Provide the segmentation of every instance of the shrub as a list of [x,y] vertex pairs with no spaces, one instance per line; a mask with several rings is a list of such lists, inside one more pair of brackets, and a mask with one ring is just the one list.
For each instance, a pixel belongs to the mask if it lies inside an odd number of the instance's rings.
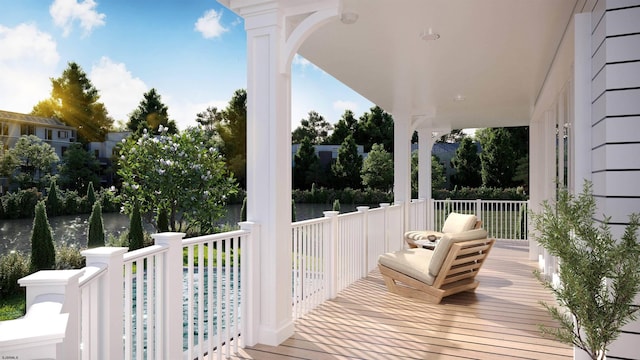
[[105,213],[119,212],[120,208],[120,204],[116,197],[116,193],[115,190],[109,189],[101,189],[99,192],[98,198],[101,200],[102,212]]
[[75,190],[71,191],[67,190],[64,194],[63,200],[64,204],[63,208],[66,215],[71,215],[79,213],[80,211],[79,207],[81,203],[80,198],[78,194]]
[[12,251],[8,254],[0,256],[0,294],[4,297],[17,293],[22,290],[17,281],[21,278],[27,276],[29,273],[29,258],[20,252]]
[[105,245],[105,237],[103,224],[102,217],[101,206],[99,202],[97,202],[93,205],[93,209],[89,221],[89,226],[87,236],[87,247],[90,248],[100,247]]
[[81,255],[80,250],[76,246],[70,245],[64,245],[56,248],[56,264],[55,268],[59,270],[68,269],[80,269],[86,267],[86,259]]
[[339,212],[341,207],[340,206],[340,202],[337,198],[336,200],[334,200],[332,209],[333,211],[337,211]]
[[169,224],[168,213],[166,209],[162,208],[158,209],[157,222],[157,226],[158,232],[168,232],[169,230]]
[[35,215],[32,232],[31,241],[31,252],[30,271],[33,272],[46,269],[54,269],[56,264],[55,257],[55,251],[53,241],[51,228],[48,221],[44,202],[42,201],[37,203],[35,210]]
[[96,200],[95,192],[93,182],[89,182],[87,190],[86,198],[87,197],[88,208],[92,209],[94,204]]

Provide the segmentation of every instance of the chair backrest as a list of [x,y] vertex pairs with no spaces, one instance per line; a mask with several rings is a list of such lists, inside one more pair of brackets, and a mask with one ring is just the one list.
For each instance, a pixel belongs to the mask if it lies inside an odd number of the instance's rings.
[[474,229],[476,225],[477,219],[475,215],[471,214],[463,214],[452,212],[447,217],[443,225],[442,229],[442,233],[457,233]]
[[484,229],[475,229],[454,233],[445,233],[440,240],[434,251],[429,264],[429,273],[433,276],[437,276],[443,264],[443,263],[449,252],[452,244],[465,241],[481,239],[487,238],[487,231]]

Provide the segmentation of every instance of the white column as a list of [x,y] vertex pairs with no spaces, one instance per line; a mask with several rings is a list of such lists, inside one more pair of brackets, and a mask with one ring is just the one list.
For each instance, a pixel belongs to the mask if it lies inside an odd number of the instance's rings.
[[287,63],[283,49],[285,42],[283,27],[284,16],[276,3],[265,3],[258,9],[244,15],[247,34],[247,197],[247,220],[260,224],[260,300],[258,342],[269,345],[278,345],[294,333],[291,302],[292,297],[291,250],[291,150],[290,99],[290,67],[280,71],[280,63]]
[[406,205],[403,208],[403,214],[404,223],[401,230],[406,231],[408,228],[408,211],[411,198],[411,142],[412,130],[410,126],[411,121],[410,114],[401,109],[393,113],[394,117],[394,152],[393,156],[394,162],[394,202],[402,202]]
[[87,267],[93,266],[100,267],[105,266],[107,269],[100,293],[100,297],[105,300],[98,315],[100,327],[99,331],[101,335],[99,347],[101,355],[105,359],[113,359],[123,356],[123,344],[122,339],[123,319],[122,315],[123,311],[123,296],[110,296],[116,294],[121,294],[123,287],[122,283],[123,279],[122,271],[123,267],[123,254],[127,252],[127,248],[121,247],[100,247],[82,251],[81,253],[86,259],[86,263]]
[[573,190],[577,192],[581,191],[584,180],[591,180],[591,92],[591,55],[592,51],[591,46],[591,13],[582,13],[575,15],[575,33],[574,78],[574,118],[572,122],[571,137],[575,148],[571,150],[572,158],[572,178],[569,183]]
[[432,174],[431,159],[432,149],[434,142],[431,129],[421,128],[416,131],[418,131],[419,148],[418,185],[418,198],[427,200],[428,203],[432,197],[431,193],[432,183]]
[[163,340],[165,359],[178,359],[182,358],[183,320],[183,307],[182,295],[183,275],[182,270],[183,266],[182,245],[182,240],[185,234],[183,233],[166,232],[151,235],[156,245],[168,246],[164,261],[165,270],[164,297],[164,329]]

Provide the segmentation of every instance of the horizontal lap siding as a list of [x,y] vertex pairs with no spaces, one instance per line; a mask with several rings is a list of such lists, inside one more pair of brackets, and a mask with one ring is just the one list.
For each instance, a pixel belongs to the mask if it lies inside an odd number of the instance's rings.
[[[596,220],[603,221],[603,214],[610,216],[611,228],[614,236],[621,236],[630,213],[640,211],[640,129],[640,0],[598,0],[593,8],[592,17],[592,167],[593,192],[596,198],[597,207]],[[607,359],[640,359],[640,320],[626,326],[621,336],[610,348]]]

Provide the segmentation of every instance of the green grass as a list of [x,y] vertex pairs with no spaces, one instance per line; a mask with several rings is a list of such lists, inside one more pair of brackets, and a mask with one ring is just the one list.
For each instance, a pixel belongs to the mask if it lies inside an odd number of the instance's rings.
[[24,292],[20,291],[19,293],[7,296],[3,296],[0,300],[0,321],[16,319],[24,315],[26,310],[26,298]]
[[[202,245],[204,248],[204,261],[203,266],[208,266],[209,258],[208,245]],[[184,246],[183,251],[183,266],[188,266],[188,248]],[[193,264],[197,265],[199,260],[198,247],[199,245],[195,245],[193,251],[194,259]],[[218,250],[214,248],[213,251],[213,262],[212,266],[217,266],[217,252]],[[231,266],[233,263],[233,256],[237,250],[238,256],[240,256],[240,249],[230,251],[232,252],[229,260]],[[226,266],[227,255],[225,251],[222,254],[222,266]],[[238,259],[238,266],[240,262],[240,257]]]

